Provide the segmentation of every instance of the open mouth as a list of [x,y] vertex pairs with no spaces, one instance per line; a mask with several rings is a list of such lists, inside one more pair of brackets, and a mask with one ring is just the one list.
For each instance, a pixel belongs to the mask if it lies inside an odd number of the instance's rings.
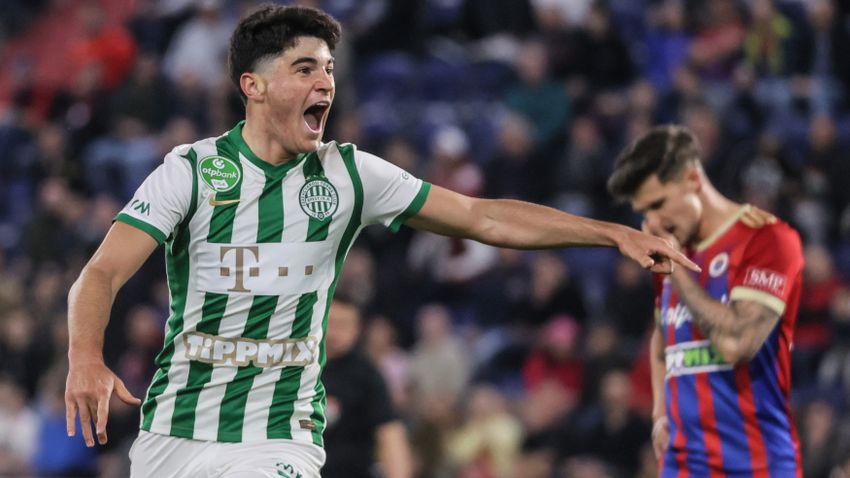
[[304,113],[305,122],[310,130],[314,133],[321,133],[322,123],[325,115],[331,104],[327,101],[321,101],[312,105],[305,110]]

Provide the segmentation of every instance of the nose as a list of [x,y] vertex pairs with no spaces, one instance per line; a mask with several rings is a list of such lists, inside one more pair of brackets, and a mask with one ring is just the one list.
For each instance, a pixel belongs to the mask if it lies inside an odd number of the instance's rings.
[[335,84],[333,76],[326,71],[322,71],[319,75],[317,79],[315,84],[315,88],[319,91],[324,92],[330,92],[334,90]]
[[662,222],[659,214],[655,211],[647,211],[645,214],[645,220],[647,224],[651,230],[661,230],[661,224]]

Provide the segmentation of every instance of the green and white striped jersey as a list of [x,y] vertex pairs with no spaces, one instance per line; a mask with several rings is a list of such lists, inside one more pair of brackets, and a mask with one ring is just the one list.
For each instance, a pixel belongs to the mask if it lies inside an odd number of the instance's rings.
[[165,245],[171,312],[166,329],[165,346],[156,359],[157,370],[142,407],[141,428],[150,432],[192,439],[231,442],[251,442],[281,438],[321,445],[324,425],[325,392],[319,376],[325,362],[324,337],[329,305],[344,259],[362,227],[380,222],[394,231],[423,206],[431,185],[373,155],[357,151],[353,145],[331,142],[276,167],[257,158],[243,141],[241,123],[223,136],[176,147],[145,181],[116,219],[141,229]]

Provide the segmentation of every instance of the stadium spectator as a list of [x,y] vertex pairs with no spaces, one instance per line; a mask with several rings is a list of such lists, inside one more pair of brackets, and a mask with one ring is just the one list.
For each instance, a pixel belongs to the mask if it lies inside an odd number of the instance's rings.
[[557,315],[568,315],[579,323],[584,323],[587,316],[587,311],[578,281],[580,280],[560,257],[552,253],[546,252],[535,254],[530,264],[530,274],[528,292],[517,304],[513,313],[516,323],[527,326],[538,326],[548,322]]
[[570,101],[562,84],[550,78],[547,54],[544,44],[535,40],[524,42],[517,57],[516,68],[518,76],[518,82],[507,90],[504,99],[505,108],[521,115],[531,126],[534,149],[543,150],[564,143],[561,135],[570,117]]
[[691,42],[691,36],[685,29],[686,20],[684,7],[681,0],[665,0],[649,11],[647,21],[649,29],[643,46],[646,59],[644,65],[644,76],[654,88],[663,94],[667,92],[672,86],[675,71],[679,69],[688,58]]
[[551,383],[556,384],[564,393],[569,408],[579,402],[584,383],[584,365],[580,357],[579,343],[580,339],[580,329],[577,323],[568,316],[557,316],[543,326],[538,339],[539,347],[531,353],[524,366],[523,375],[525,387],[529,391],[533,391],[539,387]]
[[615,468],[619,474],[628,474],[637,469],[645,437],[650,431],[649,423],[630,409],[631,386],[628,374],[623,369],[614,369],[602,375],[599,385],[599,402],[584,420],[588,422],[584,424],[584,430],[578,432],[582,440],[581,450],[582,454],[595,457]]
[[329,478],[369,476],[375,463],[379,464],[380,473],[387,478],[413,478],[413,466],[405,427],[396,414],[385,383],[375,366],[361,351],[358,346],[362,325],[358,305],[343,298],[335,298],[331,305],[328,320],[327,351],[328,360],[322,375],[328,394],[328,423],[325,435],[328,458],[321,475]]
[[410,354],[400,347],[397,340],[397,335],[393,323],[382,316],[373,316],[366,325],[364,344],[366,353],[378,369],[387,385],[393,405],[402,412],[409,412],[410,393],[408,385],[408,379],[410,363]]
[[509,477],[514,469],[522,440],[522,428],[518,419],[509,413],[505,397],[497,390],[487,385],[477,385],[470,390],[464,413],[465,420],[457,429],[451,432],[446,442],[447,453],[450,457],[455,468],[457,476],[484,476],[496,478]]
[[223,16],[221,0],[204,0],[197,2],[198,9],[193,18],[183,25],[177,32],[163,58],[163,70],[172,82],[182,85],[195,85],[208,91],[223,83],[228,42],[233,27]]
[[136,45],[131,35],[123,26],[107,24],[104,10],[98,1],[87,1],[79,11],[85,36],[69,46],[69,57],[72,63],[72,69],[76,71],[83,69],[92,69],[94,75],[98,76],[103,87],[108,90],[113,90],[120,85],[131,69],[136,53]]
[[35,450],[39,421],[37,415],[29,406],[25,390],[11,380],[0,377],[0,430],[4,430],[0,437],[0,474],[11,476],[23,476],[28,474],[30,469],[30,461]]

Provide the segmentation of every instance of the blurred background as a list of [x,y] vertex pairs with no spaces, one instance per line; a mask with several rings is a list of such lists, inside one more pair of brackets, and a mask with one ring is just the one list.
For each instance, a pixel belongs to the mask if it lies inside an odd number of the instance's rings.
[[[682,122],[699,136],[709,177],[725,195],[772,211],[795,226],[804,238],[806,264],[793,361],[793,407],[801,437],[805,477],[850,477],[850,52],[850,0],[327,0],[301,3],[322,7],[344,23],[343,41],[336,52],[337,98],[325,138],[354,143],[430,181],[470,195],[527,199],[577,214],[637,225],[638,218],[608,197],[604,185],[618,150],[656,123]],[[0,476],[127,476],[127,451],[137,431],[138,411],[115,401],[109,423],[109,445],[94,450],[65,437],[63,397],[67,347],[66,298],[69,287],[135,188],[175,145],[224,133],[243,116],[241,101],[224,72],[229,36],[239,18],[258,2],[215,0],[3,0],[0,4],[0,346]],[[373,227],[365,231],[350,254],[339,287],[364,313],[359,347],[381,373],[411,441],[419,477],[443,478],[655,477],[658,471],[649,445],[651,395],[646,340],[652,324],[653,294],[648,275],[610,249],[577,249],[529,254],[403,230],[398,235]],[[168,293],[160,249],[118,295],[106,339],[105,358],[138,397],[146,393],[168,314]]]

